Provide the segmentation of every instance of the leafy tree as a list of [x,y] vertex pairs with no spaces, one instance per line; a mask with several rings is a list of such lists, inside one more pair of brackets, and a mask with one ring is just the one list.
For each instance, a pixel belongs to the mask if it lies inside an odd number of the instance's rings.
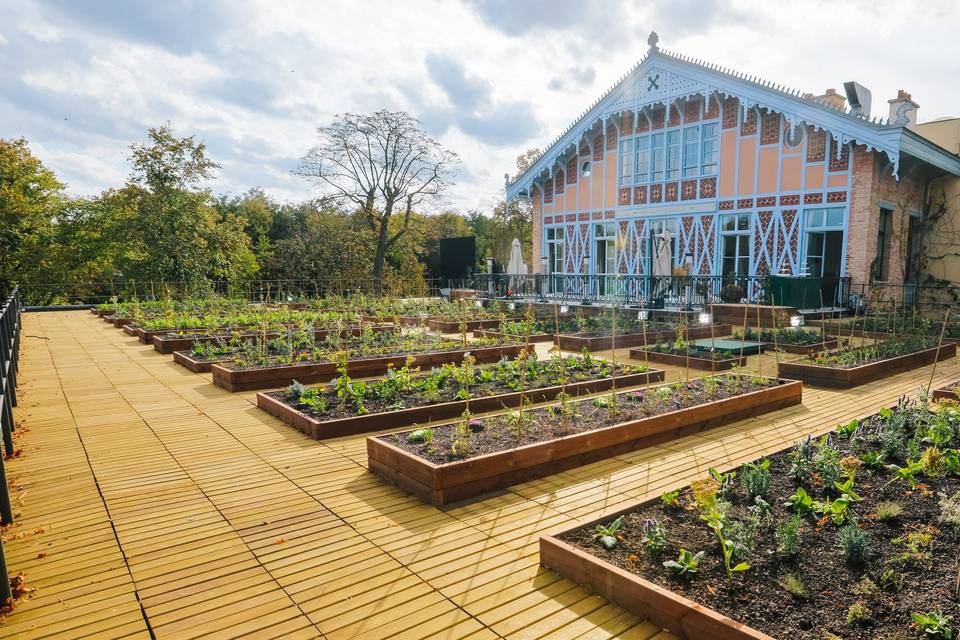
[[205,145],[192,137],[176,138],[169,124],[148,130],[149,144],[134,143],[131,147],[131,175],[126,191],[133,200],[135,211],[129,237],[138,239],[140,254],[126,264],[124,275],[137,277],[141,280],[183,282],[186,287],[193,290],[204,288],[207,279],[251,277],[256,271],[256,260],[252,253],[250,239],[242,232],[248,222],[235,213],[221,213],[214,209],[210,191],[202,187],[219,165],[207,158]]
[[0,294],[4,295],[14,282],[39,268],[47,255],[47,246],[52,232],[53,222],[63,199],[64,186],[50,169],[46,168],[31,152],[25,139],[20,138],[13,140],[0,139]]
[[[340,114],[328,125],[318,129],[319,143],[307,152],[295,173],[314,181],[334,203],[355,207],[365,219],[375,238],[375,249],[372,273],[375,292],[380,290],[387,254],[395,243],[407,232],[411,215],[416,208],[427,206],[440,200],[448,190],[458,158],[454,152],[445,149],[422,131],[418,120],[403,112],[381,111],[369,114]],[[399,225],[391,225],[391,218],[395,213],[402,216]]]

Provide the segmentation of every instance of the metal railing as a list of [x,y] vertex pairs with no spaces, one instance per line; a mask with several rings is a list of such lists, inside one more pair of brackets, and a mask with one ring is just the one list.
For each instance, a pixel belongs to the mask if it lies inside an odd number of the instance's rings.
[[[16,386],[20,338],[22,306],[19,291],[16,287],[0,308],[0,427],[2,427],[3,450],[6,455],[14,456],[13,432],[15,427],[13,409],[17,405]],[[13,524],[13,514],[8,485],[2,456],[0,456],[0,522],[5,526]],[[5,601],[12,597],[10,581],[7,572],[2,542],[0,543],[0,600]]]
[[[474,277],[472,287],[481,295],[489,297],[515,297],[545,301],[580,302],[639,306],[654,309],[702,309],[708,304],[728,302],[772,303],[768,276],[667,276],[534,274],[530,275],[482,274]],[[829,293],[822,306],[846,306],[850,283],[847,279],[833,279],[826,288]],[[819,301],[810,307],[820,306]]]

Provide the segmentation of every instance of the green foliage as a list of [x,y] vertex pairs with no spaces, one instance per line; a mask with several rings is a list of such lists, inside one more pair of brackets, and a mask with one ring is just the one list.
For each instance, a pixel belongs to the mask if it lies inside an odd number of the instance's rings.
[[945,615],[939,611],[930,611],[926,612],[912,612],[911,617],[916,626],[927,635],[936,638],[941,638],[945,640],[952,640],[954,633],[952,626],[953,616]]
[[620,516],[607,525],[599,524],[595,526],[594,539],[597,539],[602,546],[607,549],[612,549],[618,545],[618,535],[623,525],[624,517]]
[[840,546],[843,551],[845,561],[851,566],[858,567],[865,565],[868,557],[871,543],[870,535],[866,532],[862,530],[854,524],[848,524],[839,530],[838,538]]
[[799,515],[794,515],[778,524],[775,532],[775,536],[777,541],[777,552],[783,557],[796,557],[800,550],[801,544],[801,530],[802,520]]
[[876,519],[882,522],[887,522],[896,520],[901,515],[903,510],[901,505],[895,502],[885,501],[877,504],[875,509]]
[[409,432],[406,438],[408,443],[415,444],[428,444],[432,443],[434,435],[433,429],[420,429]]
[[798,487],[793,495],[788,498],[784,506],[792,508],[797,515],[802,515],[814,512],[814,501],[803,487]]
[[779,584],[794,598],[798,600],[806,600],[809,596],[809,592],[801,575],[797,573],[786,573],[780,579]]
[[939,518],[939,522],[960,530],[960,491],[950,496],[941,498],[939,502],[939,506],[941,511]]
[[765,497],[771,483],[770,460],[765,458],[758,463],[747,463],[742,466],[740,470],[740,481],[748,497],[751,501],[757,497]]
[[664,524],[654,518],[644,523],[644,532],[640,542],[641,546],[648,555],[653,556],[658,556],[665,551],[667,547],[666,528]]
[[857,602],[850,605],[847,611],[846,618],[846,623],[850,626],[864,624],[870,621],[872,616],[872,613],[868,607],[861,602]]
[[699,565],[706,553],[702,551],[695,554],[681,547],[677,560],[669,560],[662,563],[664,567],[670,570],[676,577],[687,577],[697,572]]
[[676,507],[680,505],[679,497],[680,495],[680,490],[669,491],[664,493],[660,496],[661,503],[667,506],[671,506]]

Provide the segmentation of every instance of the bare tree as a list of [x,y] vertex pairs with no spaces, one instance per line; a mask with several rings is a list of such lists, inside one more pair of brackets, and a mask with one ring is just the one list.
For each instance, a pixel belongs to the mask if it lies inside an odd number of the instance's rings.
[[[366,219],[377,240],[372,276],[374,289],[378,294],[381,289],[385,258],[390,248],[407,232],[413,208],[439,203],[452,183],[452,178],[460,158],[453,152],[445,149],[422,131],[420,121],[406,113],[381,110],[370,114],[338,114],[328,126],[318,128],[319,143],[308,151],[295,173],[312,180],[322,187],[328,197],[339,204],[356,206]],[[401,224],[391,232],[390,220],[395,213],[402,216]]]

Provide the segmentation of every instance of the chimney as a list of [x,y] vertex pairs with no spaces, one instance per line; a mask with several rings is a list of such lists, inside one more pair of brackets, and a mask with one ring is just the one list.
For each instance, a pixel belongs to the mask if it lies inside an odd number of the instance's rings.
[[889,105],[889,124],[896,126],[904,126],[911,130],[915,130],[917,122],[917,117],[919,105],[912,100],[911,94],[901,89],[896,98],[888,101]]
[[840,111],[844,110],[846,99],[842,95],[837,93],[835,89],[830,88],[825,91],[825,94],[816,97],[813,99],[827,106]]

